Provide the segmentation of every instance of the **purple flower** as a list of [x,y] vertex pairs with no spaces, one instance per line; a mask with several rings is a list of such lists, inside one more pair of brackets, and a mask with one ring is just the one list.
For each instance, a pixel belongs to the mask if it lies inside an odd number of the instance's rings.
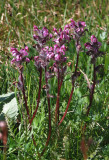
[[62,55],[65,55],[66,48],[65,45],[62,45],[60,48],[60,52],[64,54]]
[[67,24],[64,28],[64,29],[63,31],[60,27],[59,32],[58,32],[56,28],[53,29],[54,33],[55,33],[56,37],[54,40],[54,42],[60,46],[62,46],[67,40],[69,42],[71,38],[70,37],[70,33],[69,35],[70,30],[70,26],[68,25]]
[[30,62],[30,59],[26,57],[25,61],[28,63]]
[[63,62],[66,62],[67,58],[68,57],[64,57],[63,60]]
[[93,34],[91,37],[91,43],[97,43],[97,39]]
[[72,18],[71,20],[71,24],[69,25],[73,28],[76,28],[76,23]]
[[62,63],[60,62],[65,62],[65,58],[64,60],[65,57],[64,57],[66,49],[65,45],[63,45],[60,47],[56,44],[55,44],[53,49],[54,53],[55,56],[53,57],[55,61],[59,62]]
[[55,61],[60,61],[61,57],[59,54],[55,54]]
[[11,61],[11,65],[12,64],[16,62],[16,59],[14,57]]
[[92,46],[89,42],[88,42],[84,44],[86,49],[91,50]]
[[16,48],[15,48],[11,48],[12,55],[15,56],[20,53],[18,51]]
[[[55,43],[54,47],[50,47],[50,48],[47,46],[41,49],[41,51],[38,57],[36,56],[35,55],[34,60],[37,61],[37,60],[41,62],[42,65],[42,61],[44,65],[44,61],[48,63],[50,60],[55,60],[53,61],[60,62],[58,61],[63,62],[65,62],[65,58],[64,57],[66,49],[65,45],[60,46],[56,44]],[[39,58],[39,59],[36,58],[40,57]]]
[[97,54],[100,47],[101,47],[101,43],[100,42],[99,43],[97,39],[93,34],[91,37],[91,42],[90,43],[88,42],[84,44],[86,49],[89,49],[87,50],[91,53]]
[[81,21],[80,20],[80,25],[86,27],[86,23]]
[[43,68],[48,65],[49,61],[48,58],[49,60],[48,55],[49,48],[47,45],[46,47],[41,49],[40,52],[39,56],[35,56],[34,58],[35,62],[35,67],[36,65],[37,69]]
[[35,34],[34,33],[33,38],[37,41],[38,41],[40,37]]
[[22,48],[19,52],[16,48],[11,48],[12,55],[14,56],[14,57],[11,62],[12,65],[14,62],[17,66],[21,65],[21,63],[25,61],[25,62],[29,62],[30,61],[29,58],[25,57],[28,56],[27,50],[28,52],[28,46],[26,46],[23,50]]
[[42,32],[44,38],[50,35],[49,34],[49,33],[47,28],[45,27],[43,27]]
[[57,29],[55,28],[53,28],[53,30],[56,36],[57,35],[58,35]]
[[91,42],[94,46],[95,43],[98,47],[99,49],[101,47],[101,43],[100,42],[99,43],[97,39],[93,34],[91,37]]
[[85,31],[84,28],[86,27],[86,23],[82,21],[76,22],[72,19],[71,20],[71,25],[70,23],[71,28],[73,28],[75,33],[73,37],[74,37],[74,39],[77,37],[81,36],[84,32]]
[[38,60],[39,56],[35,56],[34,59],[36,62]]
[[68,24],[66,24],[64,28],[64,31],[69,34],[70,29],[70,25]]
[[49,34],[48,29],[45,27],[41,28],[43,29],[38,29],[38,27],[36,26],[34,26],[34,32],[35,30],[37,34],[34,34],[33,37],[37,42],[36,47],[36,49],[40,52],[43,47],[48,40],[52,38],[52,34]]
[[26,45],[25,50],[29,51],[28,45],[27,47]]
[[35,24],[34,27],[34,31],[38,31],[39,33],[39,30],[37,26]]
[[97,38],[93,35],[91,37],[91,42],[88,42],[84,44],[86,49],[89,50],[85,53],[87,53],[87,55],[91,56],[92,60],[90,61],[95,62],[95,59],[98,57],[103,55],[104,53],[100,51],[99,50],[100,46],[101,48],[101,44],[102,43],[98,42]]

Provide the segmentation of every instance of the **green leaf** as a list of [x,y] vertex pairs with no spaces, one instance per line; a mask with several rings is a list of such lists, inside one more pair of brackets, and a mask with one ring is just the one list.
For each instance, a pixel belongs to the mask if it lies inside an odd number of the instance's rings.
[[9,93],[1,95],[0,96],[0,110],[1,112],[1,107],[5,104],[3,103],[8,103],[10,101],[15,97],[15,93],[13,92]]
[[107,36],[107,32],[102,32],[100,35],[101,40],[105,40]]
[[16,118],[16,117],[18,114],[18,107],[17,103],[16,98],[13,98],[10,102],[5,104],[3,108],[2,113],[4,113],[8,118],[13,119],[11,118]]
[[13,92],[9,93],[1,95],[0,96],[0,120],[5,120],[5,117],[3,113],[1,113],[3,109],[3,105],[6,103],[8,103],[15,97],[15,93]]

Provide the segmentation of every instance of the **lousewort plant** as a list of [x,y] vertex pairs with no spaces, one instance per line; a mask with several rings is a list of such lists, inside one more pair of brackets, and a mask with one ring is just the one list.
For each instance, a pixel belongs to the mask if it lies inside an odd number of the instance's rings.
[[[76,87],[75,83],[79,76],[83,73],[85,79],[86,79],[89,90],[89,104],[87,108],[86,115],[87,116],[89,115],[90,109],[91,108],[94,94],[94,92],[97,80],[96,74],[100,72],[99,71],[102,66],[101,64],[97,66],[97,58],[103,55],[104,53],[100,51],[99,50],[101,44],[93,34],[91,37],[91,42],[88,42],[84,44],[85,47],[87,51],[86,54],[91,57],[91,63],[93,66],[93,81],[91,85],[90,82],[86,74],[81,71],[78,66],[79,64],[80,52],[83,52],[83,50],[81,42],[81,37],[85,36],[85,32],[89,31],[86,28],[86,23],[81,21],[77,22],[76,22],[72,19],[71,18],[71,23],[66,25],[63,29],[61,27],[58,31],[56,28],[53,28],[53,33],[51,34],[45,26],[41,29],[40,29],[36,26],[34,26],[34,30],[35,34],[34,33],[33,37],[36,42],[33,46],[39,54],[34,57],[34,60],[28,58],[29,52],[29,50],[27,46],[19,51],[15,48],[11,48],[11,51],[14,58],[12,59],[11,64],[15,64],[15,65],[19,72],[19,76],[17,84],[17,88],[22,92],[24,103],[24,107],[25,107],[28,119],[28,123],[30,126],[30,132],[32,128],[32,123],[34,119],[37,115],[37,113],[39,106],[41,97],[42,85],[42,76],[45,80],[45,86],[47,102],[48,102],[49,130],[47,140],[45,146],[45,148],[40,152],[42,153],[37,152],[40,158],[44,153],[49,143],[51,136],[52,131],[51,124],[52,119],[51,118],[51,107],[50,99],[54,97],[55,96],[50,94],[50,87],[49,80],[56,77],[57,79],[57,89],[55,105],[54,114],[55,124],[56,128],[60,126],[62,123],[66,115],[71,102],[74,91],[75,85]],[[34,111],[32,115],[32,113],[29,109],[27,102],[27,98],[25,85],[24,68],[24,63],[29,63],[30,61],[34,62],[36,69],[39,73],[39,83],[37,101],[36,109]],[[67,62],[68,56],[67,58],[66,53],[68,50],[68,45],[66,44],[72,43],[72,39],[74,41],[76,49],[77,54],[76,61],[74,68],[75,68],[71,75],[71,79],[72,87],[68,100],[66,107],[66,109],[62,117],[60,115],[60,103],[61,89],[63,85],[65,77],[67,73]],[[34,135],[32,133],[32,136],[33,142],[35,146],[37,145],[34,139]],[[83,128],[83,135],[86,129],[86,122]],[[52,43],[47,43],[50,41]]]

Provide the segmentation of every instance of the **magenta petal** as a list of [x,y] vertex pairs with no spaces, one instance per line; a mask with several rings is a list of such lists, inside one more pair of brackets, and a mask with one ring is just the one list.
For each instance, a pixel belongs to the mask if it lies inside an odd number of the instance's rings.
[[91,42],[93,43],[97,43],[97,39],[93,34],[91,37]]
[[43,31],[43,36],[46,37],[47,37],[49,33],[48,32],[48,28],[47,30],[44,26]]
[[98,42],[98,47],[101,47],[101,42]]
[[50,33],[49,35],[50,39],[54,36]]
[[29,51],[28,45],[27,47],[26,45],[25,50]]
[[23,57],[28,56],[28,53],[24,50],[26,49],[21,49],[20,52]]
[[86,23],[82,21],[81,24],[81,25],[85,27],[86,25]]
[[48,51],[49,50],[49,46],[47,46],[41,50],[45,51]]
[[56,36],[58,33],[56,28],[53,28],[53,30],[55,33]]
[[34,26],[34,31],[39,31],[38,27],[35,25]]
[[12,55],[15,56],[18,54],[14,51],[12,51]]
[[71,22],[74,26],[75,25],[75,21],[72,19],[71,18]]
[[15,48],[11,48],[11,52],[18,49]]
[[90,43],[86,43],[84,44],[85,48],[90,49],[92,48],[90,47],[92,47]]
[[64,30],[65,31],[68,29],[70,29],[70,25],[66,24],[68,25],[65,25]]
[[59,32],[62,32],[62,28],[61,29],[60,27]]
[[55,60],[58,61],[60,60],[60,55],[58,54],[55,55]]
[[76,26],[76,22],[72,19],[71,20],[71,24],[70,25],[71,27],[75,27]]
[[11,64],[15,63],[16,59],[14,57],[11,61]]
[[66,48],[64,44],[63,46],[62,44],[61,49],[66,50]]
[[30,59],[26,57],[25,61],[29,63],[30,61]]
[[54,50],[55,50],[60,47],[56,44],[54,46]]
[[35,34],[33,36],[33,38],[36,40],[40,39],[38,38],[40,37]]
[[66,63],[67,57],[64,57],[63,61],[64,59],[64,63],[65,61]]
[[15,48],[11,48],[12,55],[15,56],[19,53],[17,49]]
[[34,59],[36,62],[39,58],[39,56],[35,56]]
[[22,59],[23,58],[19,55],[16,56],[16,61],[21,61]]

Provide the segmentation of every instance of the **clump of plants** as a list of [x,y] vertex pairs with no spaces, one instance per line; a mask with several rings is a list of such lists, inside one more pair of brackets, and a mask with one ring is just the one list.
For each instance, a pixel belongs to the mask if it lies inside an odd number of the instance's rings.
[[[35,140],[35,132],[33,126],[33,122],[35,117],[37,120],[38,109],[40,108],[41,98],[46,97],[47,104],[48,108],[47,110],[48,114],[48,134],[47,139],[45,143],[45,147],[41,150],[37,150],[38,157],[41,158],[46,151],[47,147],[49,143],[52,138],[53,133],[52,132],[52,128],[54,127],[53,131],[56,132],[58,136],[60,131],[59,129],[65,119],[67,115],[68,110],[72,101],[72,99],[76,86],[77,81],[79,84],[80,76],[84,77],[87,83],[87,87],[89,91],[89,103],[86,109],[85,114],[88,118],[93,101],[95,88],[98,82],[97,75],[99,74],[100,70],[103,66],[97,62],[98,58],[104,55],[104,53],[98,49],[101,47],[101,44],[94,35],[91,35],[90,42],[82,43],[82,39],[89,33],[86,27],[86,23],[81,21],[76,22],[72,19],[70,24],[66,24],[65,27],[58,30],[54,27],[51,34],[46,27],[40,28],[34,25],[34,30],[35,34],[33,36],[35,44],[33,46],[36,52],[36,56],[29,56],[29,47],[27,46],[23,49],[19,50],[16,48],[11,48],[11,51],[13,58],[11,62],[12,66],[14,65],[17,70],[19,74],[18,81],[13,84],[18,88],[19,94],[18,98],[18,102],[23,104],[22,106],[26,114],[21,116],[26,116],[26,122],[27,128],[31,135],[34,146],[37,148],[37,144]],[[35,69],[34,71],[38,74],[37,80],[38,84],[36,88],[37,97],[36,102],[36,106],[33,111],[33,107],[29,107],[28,102],[28,91],[26,85],[26,80],[25,76],[26,68],[31,67],[29,66],[34,63]],[[80,53],[85,54],[90,57],[90,63],[92,67],[92,78],[91,81],[87,74],[82,71],[79,65],[80,61]],[[63,114],[60,114],[62,108],[61,107],[62,100],[61,95],[62,88],[63,88],[66,81],[66,76],[69,75],[69,79],[71,84],[71,89],[70,93],[67,97],[66,108]],[[75,45],[71,47],[76,48],[76,59],[73,64],[73,69],[69,74],[68,67],[69,69],[72,65],[70,61],[68,53],[69,51],[69,45]],[[87,124],[87,122],[84,122],[81,129],[82,135],[81,150],[83,154],[84,159],[87,159],[87,149],[85,150],[84,140]],[[69,56],[73,58],[73,53]],[[86,48],[86,54],[84,52]],[[53,104],[52,102],[53,99]],[[51,112],[52,109],[52,114]]]

